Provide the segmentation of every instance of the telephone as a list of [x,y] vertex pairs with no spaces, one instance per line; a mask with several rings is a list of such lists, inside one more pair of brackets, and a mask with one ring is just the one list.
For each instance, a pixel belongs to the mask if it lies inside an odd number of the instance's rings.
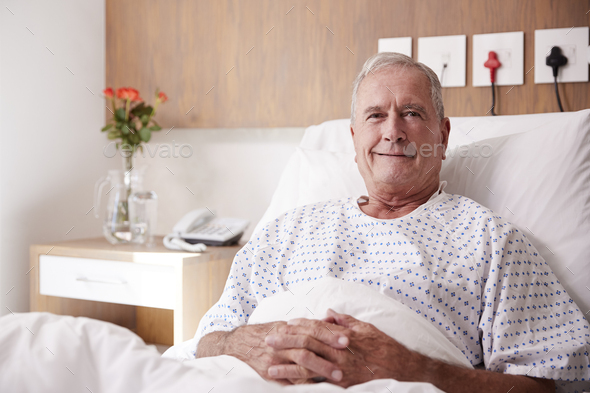
[[186,214],[173,228],[173,232],[164,238],[164,246],[170,249],[177,250],[182,250],[192,252],[201,252],[205,250],[207,245],[212,246],[224,246],[237,243],[248,226],[250,221],[244,219],[230,218],[216,218],[214,213],[207,208],[194,210]]

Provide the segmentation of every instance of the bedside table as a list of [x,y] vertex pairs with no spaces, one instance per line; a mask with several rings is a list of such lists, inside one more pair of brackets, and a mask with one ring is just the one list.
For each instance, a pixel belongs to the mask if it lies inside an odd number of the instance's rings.
[[164,247],[161,236],[155,238],[156,245],[150,248],[135,244],[110,245],[104,237],[63,242],[30,245],[30,311],[44,311],[62,315],[82,316],[110,322],[131,329],[147,343],[170,345],[178,344],[193,337],[201,318],[218,300],[222,294],[233,258],[242,246],[210,247],[203,253],[191,253],[169,250]]

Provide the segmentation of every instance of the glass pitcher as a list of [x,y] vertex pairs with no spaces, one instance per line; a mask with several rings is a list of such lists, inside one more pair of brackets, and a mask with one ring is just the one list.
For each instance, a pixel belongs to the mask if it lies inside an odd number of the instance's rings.
[[130,171],[113,170],[109,170],[107,175],[98,180],[95,186],[94,204],[95,208],[95,217],[100,219],[101,211],[101,199],[108,196],[102,227],[105,238],[112,244],[129,243],[132,239],[132,233],[130,228],[128,199],[131,194],[142,189],[144,167],[137,169],[135,168]]

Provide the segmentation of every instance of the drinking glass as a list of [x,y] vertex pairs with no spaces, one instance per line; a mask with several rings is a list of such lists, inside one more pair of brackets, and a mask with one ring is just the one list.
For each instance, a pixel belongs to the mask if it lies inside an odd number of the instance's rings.
[[129,206],[130,222],[132,238],[132,242],[149,246],[154,246],[154,235],[157,223],[157,207],[158,197],[154,191],[140,191],[132,194],[129,200]]

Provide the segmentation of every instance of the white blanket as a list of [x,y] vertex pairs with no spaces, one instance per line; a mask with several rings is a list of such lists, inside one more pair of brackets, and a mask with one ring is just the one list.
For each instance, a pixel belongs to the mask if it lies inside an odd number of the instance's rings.
[[[285,387],[264,380],[245,363],[231,356],[222,356],[200,359],[193,359],[194,342],[190,341],[180,346],[171,348],[162,358],[153,347],[146,346],[140,338],[127,329],[112,324],[86,318],[78,318],[41,313],[7,315],[0,320],[0,392],[139,392],[162,391],[179,392],[209,391],[270,392],[339,392],[345,389],[326,383]],[[250,323],[262,323],[295,318],[323,318],[328,307],[371,323],[409,348],[434,358],[466,367],[472,367],[462,353],[447,340],[434,326],[400,303],[365,286],[325,277],[323,280],[292,285],[289,290],[264,300],[250,319]],[[387,390],[399,392],[441,392],[436,387],[425,383],[403,383],[392,380],[378,380],[351,387],[346,391],[355,392],[383,392]]]
[[[346,390],[330,384],[280,386],[275,383],[262,380],[249,366],[232,357],[226,356],[182,362],[161,357],[153,347],[145,345],[141,339],[129,330],[112,324],[86,318],[78,318],[42,313],[8,314],[0,319],[0,392],[18,393],[23,392],[89,392],[93,393],[170,392],[178,393],[187,392],[281,392],[341,392]],[[441,391],[430,384],[420,383],[401,383],[394,380],[378,380],[348,388],[347,392],[379,392],[422,393],[440,393]]]

